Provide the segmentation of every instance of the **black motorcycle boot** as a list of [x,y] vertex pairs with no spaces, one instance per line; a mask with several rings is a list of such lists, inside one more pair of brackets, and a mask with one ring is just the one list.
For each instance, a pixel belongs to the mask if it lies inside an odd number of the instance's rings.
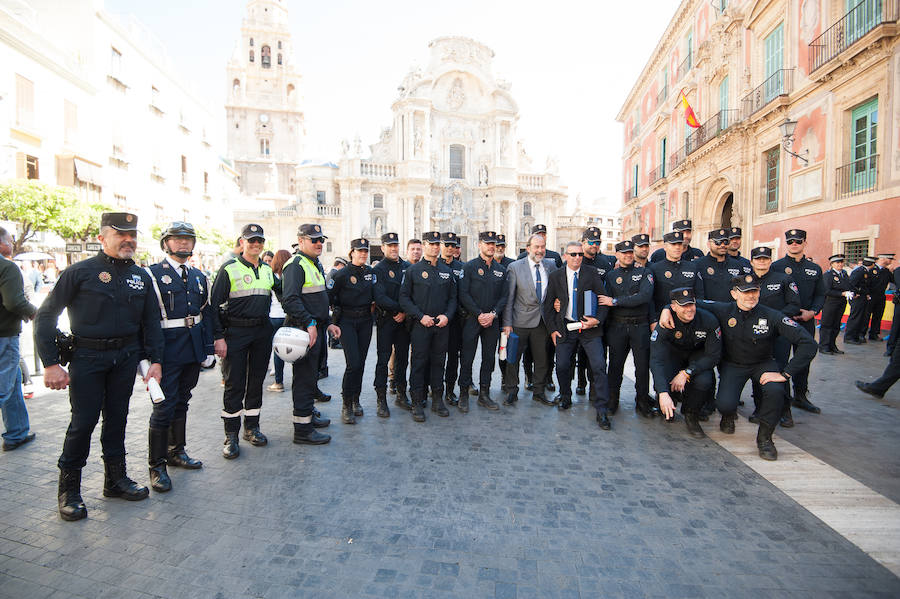
[[821,409],[813,404],[809,400],[809,391],[803,391],[801,392],[795,392],[793,403],[793,406],[815,414],[821,413]]
[[757,444],[760,458],[769,461],[773,461],[777,460],[777,450],[772,439],[772,435],[774,431],[773,427],[761,421],[759,425],[757,436]]
[[312,411],[312,418],[311,422],[314,428],[325,428],[329,426],[332,421],[328,418],[323,417],[320,411],[314,407]]
[[105,477],[103,495],[107,497],[119,497],[131,501],[143,500],[149,496],[149,489],[128,478],[126,471],[125,457],[111,459],[105,462]]
[[342,396],[342,400],[341,419],[342,423],[352,425],[356,424],[356,419],[353,407],[353,398],[348,395],[346,396]]
[[699,417],[697,413],[689,412],[684,414],[686,427],[689,434],[695,438],[703,438],[705,435],[699,423]]
[[329,443],[331,439],[330,435],[321,433],[313,426],[312,422],[306,423],[298,423],[294,422],[294,428],[293,443],[298,444],[306,444],[319,445]]
[[405,388],[396,388],[396,397],[394,402],[395,406],[406,411],[412,411],[412,404],[408,396]]
[[379,389],[381,390],[376,390],[377,416],[381,418],[390,418],[390,412],[387,404],[386,393],[385,389]]
[[239,440],[239,431],[230,432],[232,431],[225,431],[225,439],[222,452],[225,459],[235,459],[240,455]]
[[723,433],[728,434],[735,434],[735,414],[722,414],[720,422],[720,429]]
[[499,405],[495,402],[491,398],[488,390],[482,385],[481,391],[478,396],[478,400],[477,401],[478,405],[492,411],[497,411],[500,409]]
[[426,422],[426,417],[424,407],[425,400],[423,392],[412,392],[412,408],[411,410],[412,418],[415,422]]
[[198,469],[202,468],[202,462],[187,455],[185,451],[186,439],[186,418],[180,418],[172,422],[169,428],[169,441],[167,455],[167,463],[175,467],[190,469]]
[[243,433],[243,439],[247,441],[252,445],[260,447],[266,446],[268,442],[267,438],[260,430],[258,425],[245,427]]
[[166,492],[171,490],[172,484],[166,468],[168,447],[168,429],[151,428],[148,435],[149,443],[149,474],[152,490],[159,492]]
[[441,417],[445,417],[449,416],[449,411],[444,404],[441,395],[442,395],[439,391],[432,394],[432,403],[431,410],[436,413]]
[[780,425],[785,428],[790,428],[794,427],[794,423],[793,419],[790,405],[789,400],[786,400],[785,405],[782,412],[780,420]]
[[82,499],[80,490],[81,482],[81,469],[61,469],[59,478],[58,489],[58,502],[59,514],[62,519],[68,521],[76,521],[87,517],[87,512],[86,507]]
[[364,411],[360,404],[359,399],[359,395],[353,395],[352,398],[352,406],[353,412],[355,417],[361,417],[364,415]]

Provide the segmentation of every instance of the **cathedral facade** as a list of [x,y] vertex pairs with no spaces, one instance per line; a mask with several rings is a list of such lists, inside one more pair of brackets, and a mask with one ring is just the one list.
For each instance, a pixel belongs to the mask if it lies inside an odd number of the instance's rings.
[[[302,154],[303,117],[295,93],[299,76],[291,70],[285,4],[282,0],[250,0],[239,47],[229,66],[229,81],[241,83],[228,90],[229,150],[242,177],[242,190],[248,198],[235,213],[235,231],[251,219],[263,225],[273,246],[290,247],[300,222],[319,222],[329,237],[322,262],[347,253],[351,238],[368,237],[373,245],[373,260],[378,258],[381,233],[395,231],[403,240],[419,237],[427,230],[454,231],[462,237],[463,258],[475,257],[478,231],[493,230],[507,234],[510,254],[524,246],[532,224],[549,224],[548,248],[557,246],[555,224],[566,203],[567,190],[560,179],[556,162],[550,158],[543,167],[535,167],[517,134],[518,110],[508,82],[495,78],[492,67],[493,51],[477,41],[462,37],[443,37],[430,42],[428,67],[409,72],[398,87],[398,95],[392,106],[393,122],[382,130],[378,141],[364,149],[360,139],[340,142],[340,156],[331,162],[304,162]],[[253,55],[249,40],[253,35],[255,47],[264,42],[272,51],[280,39],[284,53],[278,77],[267,78],[258,54]],[[271,155],[263,154],[267,134],[271,142]],[[260,122],[261,115],[271,115],[266,123]],[[279,145],[283,134],[289,144]]]

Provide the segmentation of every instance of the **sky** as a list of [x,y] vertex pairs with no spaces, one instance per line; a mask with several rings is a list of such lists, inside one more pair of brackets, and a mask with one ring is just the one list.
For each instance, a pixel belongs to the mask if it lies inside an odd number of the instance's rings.
[[[570,209],[579,195],[584,207],[615,211],[621,203],[623,126],[614,119],[678,6],[678,0],[645,0],[613,3],[582,0],[531,1],[464,0],[442,3],[402,0],[375,2],[336,0],[314,2],[287,0],[307,133],[304,158],[336,160],[340,155],[340,140],[360,137],[365,147],[377,141],[381,130],[392,122],[391,104],[396,98],[398,85],[412,66],[428,64],[428,41],[445,35],[460,35],[478,40],[494,50],[494,76],[512,82],[511,92],[520,107],[518,132],[536,167],[544,166],[547,155],[557,156],[561,176],[569,189]],[[165,45],[181,78],[193,82],[209,102],[225,104],[225,68],[239,37],[247,0],[105,0],[105,10],[122,17],[134,16]]]

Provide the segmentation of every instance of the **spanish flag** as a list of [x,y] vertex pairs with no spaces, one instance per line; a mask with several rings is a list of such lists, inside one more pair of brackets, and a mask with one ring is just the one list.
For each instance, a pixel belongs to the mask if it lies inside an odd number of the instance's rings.
[[682,89],[681,94],[682,105],[684,109],[685,117],[687,125],[693,128],[698,128],[701,126],[693,110],[689,104],[685,94]]

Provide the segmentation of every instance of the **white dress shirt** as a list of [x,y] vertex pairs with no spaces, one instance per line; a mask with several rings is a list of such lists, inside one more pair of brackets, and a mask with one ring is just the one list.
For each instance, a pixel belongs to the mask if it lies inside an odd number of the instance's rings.
[[566,319],[573,321],[577,321],[578,319],[575,315],[575,311],[577,307],[577,296],[575,302],[572,303],[574,278],[577,273],[580,278],[580,268],[577,272],[572,270],[566,265],[567,287],[567,296],[569,300],[569,304]]
[[[541,289],[542,293],[541,300],[542,302],[546,295],[548,279],[548,274],[542,260],[538,263],[536,263],[530,259],[527,260],[534,288],[536,289],[537,279],[536,273],[539,269],[541,277]],[[538,269],[534,268],[538,265]]]

